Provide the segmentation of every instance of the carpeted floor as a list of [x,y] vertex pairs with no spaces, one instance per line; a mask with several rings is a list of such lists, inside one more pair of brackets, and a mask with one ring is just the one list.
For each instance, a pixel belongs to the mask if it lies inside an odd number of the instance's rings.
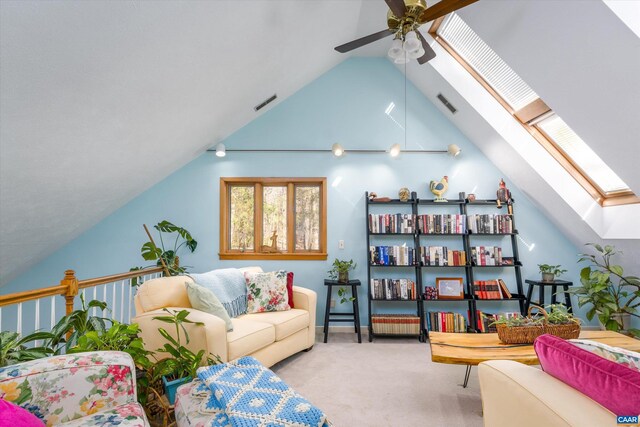
[[322,336],[318,335],[313,349],[309,352],[302,352],[275,365],[271,368],[299,393],[324,410],[336,427],[381,427],[444,426],[448,427],[467,426],[482,426],[481,402],[477,376],[477,368],[473,368],[468,388],[461,388],[466,367],[431,363],[429,345],[412,339],[377,339],[371,344],[364,336],[362,344],[358,344],[354,334],[344,333],[331,333],[327,344],[322,343]]

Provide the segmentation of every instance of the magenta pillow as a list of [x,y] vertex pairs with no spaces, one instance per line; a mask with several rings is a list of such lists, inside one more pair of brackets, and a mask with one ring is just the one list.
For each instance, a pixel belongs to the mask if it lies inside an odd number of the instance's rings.
[[0,399],[0,426],[25,427],[45,427],[44,422],[25,409],[3,399]]
[[574,345],[560,338],[546,334],[535,339],[534,347],[543,370],[549,374],[589,397],[617,415],[640,414],[640,373],[620,364],[610,361]]
[[288,272],[287,275],[287,285],[286,283],[288,298],[288,303],[291,309],[295,308],[294,307],[293,296],[293,291],[294,273],[292,272]]

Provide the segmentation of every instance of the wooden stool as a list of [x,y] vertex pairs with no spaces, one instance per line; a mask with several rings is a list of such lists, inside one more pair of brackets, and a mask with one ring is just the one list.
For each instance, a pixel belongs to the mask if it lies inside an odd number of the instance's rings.
[[[347,283],[341,283],[335,280],[324,279],[324,285],[328,287],[325,311],[324,326],[324,343],[327,343],[329,324],[331,322],[354,322],[354,327],[358,337],[358,343],[361,343],[361,335],[359,309],[357,287],[362,285],[359,280],[351,280]],[[331,312],[331,302],[332,290],[334,286],[341,287],[351,287],[351,291],[353,299],[352,304],[353,312],[349,313],[341,313]],[[341,318],[332,318],[329,316],[341,316]]]

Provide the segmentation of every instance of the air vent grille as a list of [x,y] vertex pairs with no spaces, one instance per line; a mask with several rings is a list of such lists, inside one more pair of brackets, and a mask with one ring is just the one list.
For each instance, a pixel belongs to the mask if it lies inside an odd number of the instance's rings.
[[452,114],[454,114],[458,111],[457,110],[441,93],[437,95],[437,97],[446,107]]
[[258,105],[253,108],[255,109],[253,110],[258,111],[263,108],[267,105],[272,102],[277,98],[277,94],[275,94],[273,95]]

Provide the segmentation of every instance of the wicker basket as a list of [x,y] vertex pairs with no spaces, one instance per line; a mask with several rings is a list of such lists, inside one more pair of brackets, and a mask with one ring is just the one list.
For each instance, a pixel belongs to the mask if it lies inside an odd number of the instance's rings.
[[580,323],[576,320],[575,322],[567,324],[548,324],[548,313],[541,307],[532,305],[529,308],[527,317],[531,318],[531,313],[532,309],[537,309],[543,314],[544,318],[543,324],[532,326],[525,326],[509,327],[503,324],[496,325],[499,339],[504,343],[509,344],[532,344],[538,336],[545,334],[549,334],[557,336],[564,339],[571,339],[578,338],[580,333]]

